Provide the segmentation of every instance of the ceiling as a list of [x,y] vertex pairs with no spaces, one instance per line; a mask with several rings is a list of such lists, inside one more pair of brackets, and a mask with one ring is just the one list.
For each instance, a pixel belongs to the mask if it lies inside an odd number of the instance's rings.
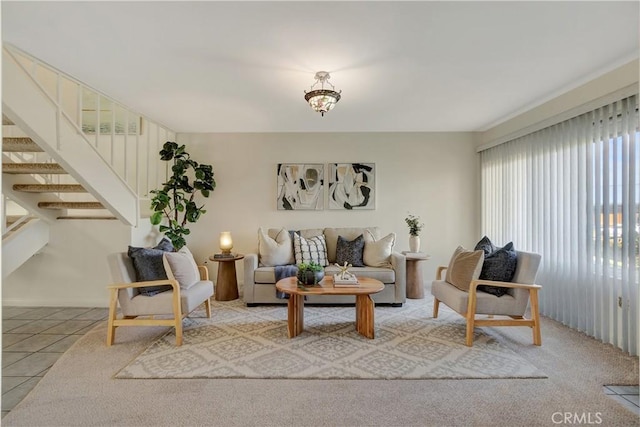
[[[329,2],[211,1],[189,2],[63,2],[1,1],[3,39],[178,132],[315,132],[482,131],[638,57],[639,3],[635,1],[506,2],[462,1],[438,2]],[[314,82],[315,71],[328,70],[335,88],[342,91],[342,100],[323,118],[304,103],[304,93]]]

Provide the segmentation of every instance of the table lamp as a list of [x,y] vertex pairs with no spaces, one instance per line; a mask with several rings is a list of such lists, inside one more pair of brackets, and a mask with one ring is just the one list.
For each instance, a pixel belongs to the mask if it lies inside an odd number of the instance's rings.
[[225,232],[221,232],[220,237],[219,246],[223,255],[230,256],[231,256],[231,250],[233,247],[233,243],[231,235],[231,233],[227,231],[223,231]]

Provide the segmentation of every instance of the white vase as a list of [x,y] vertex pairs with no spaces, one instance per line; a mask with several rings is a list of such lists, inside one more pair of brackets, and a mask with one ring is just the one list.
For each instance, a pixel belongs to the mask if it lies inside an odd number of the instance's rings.
[[409,241],[409,246],[410,252],[419,252],[420,250],[420,237],[418,236],[410,236]]

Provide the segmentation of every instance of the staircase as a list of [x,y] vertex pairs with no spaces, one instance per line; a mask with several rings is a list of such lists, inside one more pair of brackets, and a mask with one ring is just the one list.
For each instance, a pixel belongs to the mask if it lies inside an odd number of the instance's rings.
[[141,217],[141,206],[149,206],[148,196],[150,189],[157,188],[166,178],[166,171],[157,154],[164,141],[175,140],[175,133],[131,111],[114,100],[11,45],[3,44],[2,99],[3,136],[2,147],[2,190],[4,203],[2,209],[2,278],[6,277],[44,247],[49,239],[49,227],[62,220],[118,220],[124,224],[136,226]]
[[[3,192],[15,200],[21,201],[22,207],[26,205],[33,211],[52,220],[52,215],[46,214],[44,210],[52,211],[54,219],[93,219],[100,220],[116,218],[81,185],[76,182],[61,165],[54,162],[50,158],[43,160],[49,156],[31,138],[24,136],[5,136],[2,141],[3,161],[2,165],[3,181],[11,182],[10,188],[3,188]],[[3,117],[3,124],[4,133],[15,135],[21,132],[8,118]],[[27,193],[31,197],[24,197]]]

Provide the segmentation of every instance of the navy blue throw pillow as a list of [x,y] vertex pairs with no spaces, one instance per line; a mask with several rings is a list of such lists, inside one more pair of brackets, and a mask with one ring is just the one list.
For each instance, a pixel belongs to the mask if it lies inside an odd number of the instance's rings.
[[346,262],[355,267],[364,267],[363,254],[365,242],[362,234],[352,241],[350,241],[341,236],[338,236],[336,252],[336,263],[342,266]]
[[[497,247],[485,236],[476,246],[475,250],[481,250],[485,251],[485,257],[479,279],[507,282],[511,282],[515,274],[517,263],[517,254],[511,242],[501,248]],[[509,288],[485,285],[479,285],[477,289],[481,291],[495,295],[499,297],[508,293]]]
[[[136,281],[166,280],[168,278],[165,271],[163,261],[163,253],[173,251],[174,247],[167,238],[163,238],[154,248],[145,248],[128,246],[128,256],[132,259],[136,275]],[[140,293],[147,296],[152,296],[172,289],[172,285],[161,285],[157,286],[151,286],[139,288]]]

